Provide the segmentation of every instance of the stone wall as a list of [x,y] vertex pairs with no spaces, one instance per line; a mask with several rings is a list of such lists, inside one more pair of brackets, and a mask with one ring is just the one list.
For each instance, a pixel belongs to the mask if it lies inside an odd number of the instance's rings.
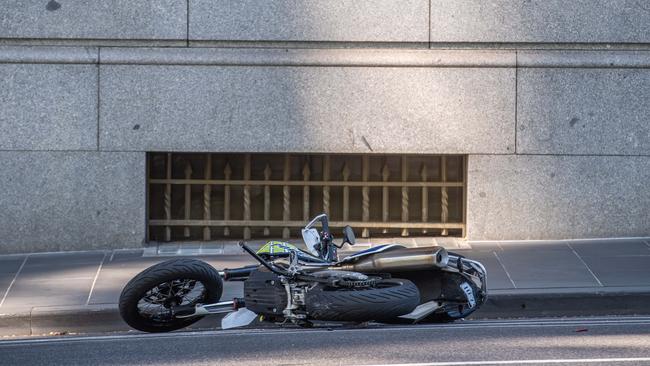
[[145,232],[145,154],[133,152],[63,151],[1,151],[0,158],[2,165],[0,172],[0,182],[2,186],[2,219],[0,223],[2,252],[53,251],[64,249],[90,249],[131,247],[142,245]]
[[648,43],[650,39],[650,5],[646,1],[630,0],[488,0],[431,0],[431,42],[524,43],[638,43]]
[[647,237],[650,214],[650,190],[647,185],[650,180],[650,159],[646,156],[625,156],[511,155],[472,155],[469,160],[468,205],[469,238],[504,239],[521,238],[544,239],[627,237]]
[[650,9],[640,0],[591,1],[527,0],[395,0],[325,1],[303,0],[187,1],[7,0],[0,12],[0,243],[0,253],[141,246],[145,238],[145,151],[425,153],[468,154],[468,236],[469,240],[650,236],[650,176]]

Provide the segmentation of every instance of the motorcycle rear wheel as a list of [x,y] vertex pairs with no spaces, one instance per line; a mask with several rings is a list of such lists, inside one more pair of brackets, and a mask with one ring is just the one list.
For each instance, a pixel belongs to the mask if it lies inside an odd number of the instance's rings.
[[329,288],[320,286],[310,290],[306,297],[306,306],[309,319],[331,321],[352,321],[357,322],[372,321],[383,321],[393,319],[411,312],[417,307],[420,301],[420,296],[418,288],[411,281],[403,279],[386,279],[378,283],[376,287],[357,289],[341,289]]
[[218,272],[211,266],[203,261],[192,259],[173,259],[152,266],[137,275],[127,283],[120,296],[119,303],[120,315],[127,324],[135,329],[147,332],[168,332],[186,327],[200,320],[202,316],[187,318],[175,318],[173,310],[175,306],[202,304],[218,302],[222,294],[223,284]]

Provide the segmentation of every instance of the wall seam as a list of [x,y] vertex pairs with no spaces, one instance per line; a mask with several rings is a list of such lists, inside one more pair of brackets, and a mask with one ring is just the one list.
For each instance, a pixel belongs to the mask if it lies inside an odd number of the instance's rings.
[[190,21],[190,3],[189,5],[190,0],[186,0],[186,47],[189,47],[190,45],[189,37]]
[[518,143],[517,139],[518,127],[518,68],[519,70],[518,61],[518,52],[519,51],[515,50],[515,112],[514,110],[515,117],[514,115],[515,121],[515,127],[514,136],[515,140],[514,153],[517,154],[518,152]]
[[[452,152],[451,154],[459,155],[478,156],[546,156],[569,157],[605,157],[650,158],[650,154],[590,154],[586,153],[580,154],[554,153],[500,153],[478,152]],[[29,153],[40,152],[63,153],[80,153],[97,152],[97,149],[0,149],[0,153],[9,152],[24,152]],[[164,151],[173,150],[173,147],[157,147],[144,150],[110,149],[102,149],[101,152],[122,153],[146,153],[152,151]],[[396,151],[388,152],[379,151],[375,154],[416,154],[420,153],[427,154],[443,154],[439,152],[394,152]],[[211,152],[221,152],[225,153],[230,152],[237,153],[245,151],[226,151],[190,150],[186,152],[204,153]],[[297,154],[314,153],[314,154],[327,153],[323,151],[316,152],[302,151],[291,151],[287,153]],[[364,152],[346,152],[343,154],[359,154]],[[254,153],[265,153],[259,151]]]
[[96,128],[97,132],[96,141],[97,147],[97,151],[100,151],[100,72],[101,58],[100,60],[101,54],[101,48],[98,48],[97,51],[97,121]]
[[150,231],[148,221],[150,217],[150,190],[149,186],[150,170],[150,153],[145,151],[145,172],[144,187],[145,195],[144,220],[144,237],[143,246],[147,247],[150,241]]
[[430,49],[432,48],[431,29],[431,11],[432,7],[431,2],[433,0],[429,0],[428,19],[428,48]]
[[[416,47],[426,49],[497,50],[506,51],[520,50],[525,51],[583,51],[596,52],[601,51],[646,52],[650,51],[650,43],[619,42],[615,43],[597,42],[485,42],[442,41],[433,42],[431,36],[431,15],[429,15],[429,24],[430,42],[378,41],[313,41],[307,40],[299,41],[279,40],[275,41],[253,40],[197,40],[192,41],[201,47],[227,47],[250,48],[270,47],[277,48],[325,48],[329,47],[351,49],[378,48],[411,48]],[[17,47],[25,46],[58,47],[139,47],[147,48],[158,47],[180,47],[187,43],[189,37],[173,39],[136,38],[132,39],[103,38],[14,38],[0,37],[0,46]],[[190,25],[187,21],[186,28],[187,36]]]
[[609,157],[632,158],[650,158],[650,154],[591,154],[587,153],[579,154],[555,153],[520,153],[516,154],[510,153],[467,153],[470,155],[495,156],[536,156],[543,157],[541,156],[562,157]]
[[[622,69],[650,70],[650,52],[595,51],[591,52],[575,51],[546,51],[530,52],[523,50],[492,50],[410,49],[366,49],[362,51],[350,49],[330,48],[319,49],[241,48],[198,47],[189,49],[158,47],[151,48],[129,47],[94,47],[95,57],[83,50],[64,46],[37,48],[29,46],[12,46],[4,47],[0,45],[0,64],[143,64],[249,66],[316,66],[421,67],[497,67],[525,69],[532,68],[591,69],[613,70]],[[105,60],[98,60],[103,48]],[[522,59],[518,60],[520,51]]]

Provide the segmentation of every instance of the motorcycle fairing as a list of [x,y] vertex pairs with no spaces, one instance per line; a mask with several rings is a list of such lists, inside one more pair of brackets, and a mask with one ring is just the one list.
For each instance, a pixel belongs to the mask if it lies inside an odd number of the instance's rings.
[[312,255],[317,256],[320,254],[317,248],[320,244],[320,236],[318,230],[314,228],[306,228],[301,230],[303,240],[308,250]]
[[291,244],[287,242],[275,241],[269,241],[257,251],[257,254],[265,254],[270,255],[288,253],[292,251],[299,249]]
[[275,241],[269,241],[256,252],[259,255],[267,255],[270,257],[287,257],[292,251],[296,253],[300,261],[311,263],[329,263],[322,259],[315,256],[287,242]]

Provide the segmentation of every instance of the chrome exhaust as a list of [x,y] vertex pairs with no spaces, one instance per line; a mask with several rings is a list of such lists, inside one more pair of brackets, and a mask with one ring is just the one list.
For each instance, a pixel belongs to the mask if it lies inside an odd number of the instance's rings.
[[360,258],[357,262],[349,264],[345,264],[339,267],[332,267],[331,269],[345,270],[366,273],[373,273],[391,271],[409,271],[422,270],[446,267],[449,259],[447,251],[443,247],[436,246],[432,247],[400,249],[380,253]]

